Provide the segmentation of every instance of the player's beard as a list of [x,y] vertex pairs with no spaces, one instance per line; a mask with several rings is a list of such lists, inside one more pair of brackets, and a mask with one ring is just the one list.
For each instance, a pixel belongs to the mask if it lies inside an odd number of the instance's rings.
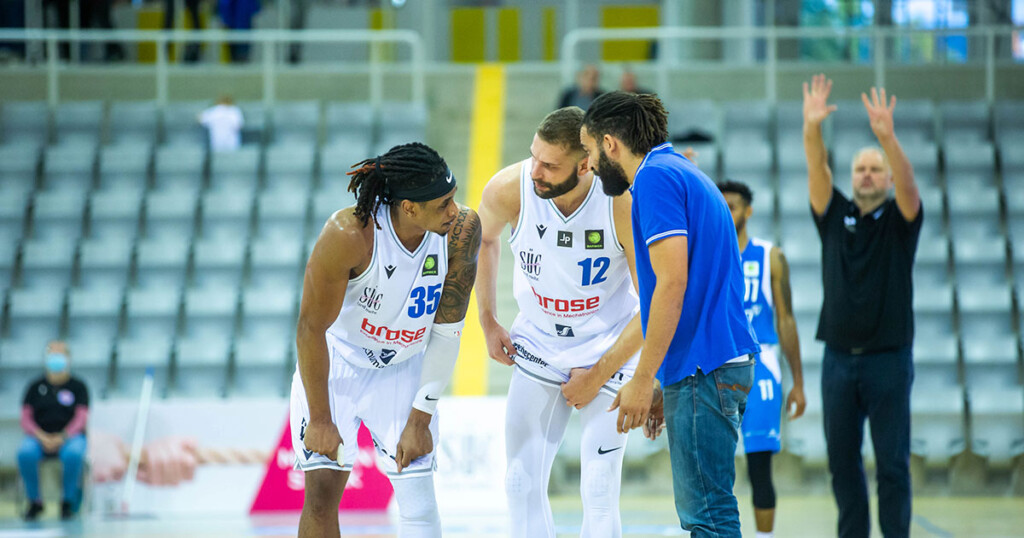
[[604,193],[610,196],[618,196],[624,193],[630,186],[624,168],[618,163],[611,161],[603,150],[604,149],[599,147],[598,174],[601,179]]
[[[552,199],[567,193],[574,189],[579,183],[579,178],[574,170],[564,181],[557,183],[549,183],[535,178],[531,178],[534,182],[534,190],[536,195],[542,199]],[[537,188],[538,184],[548,189],[540,192]]]

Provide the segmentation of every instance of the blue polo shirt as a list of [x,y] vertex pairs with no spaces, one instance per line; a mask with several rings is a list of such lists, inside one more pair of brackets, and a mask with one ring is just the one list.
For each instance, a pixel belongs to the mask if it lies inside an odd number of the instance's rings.
[[674,151],[671,144],[665,143],[654,148],[646,155],[637,172],[632,187],[632,219],[643,331],[645,336],[656,279],[651,263],[649,247],[657,241],[671,236],[686,235],[688,245],[688,279],[679,324],[657,377],[666,386],[678,382],[700,370],[707,374],[733,358],[759,352],[760,348],[744,311],[744,285],[735,227],[723,196],[713,182],[692,163]]

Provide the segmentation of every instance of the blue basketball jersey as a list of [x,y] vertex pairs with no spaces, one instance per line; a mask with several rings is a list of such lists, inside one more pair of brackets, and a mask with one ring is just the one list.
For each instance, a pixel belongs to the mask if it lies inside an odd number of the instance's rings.
[[772,243],[758,238],[751,237],[741,256],[741,262],[744,278],[744,310],[760,344],[778,344],[778,339],[775,324],[771,279],[770,253],[772,248]]

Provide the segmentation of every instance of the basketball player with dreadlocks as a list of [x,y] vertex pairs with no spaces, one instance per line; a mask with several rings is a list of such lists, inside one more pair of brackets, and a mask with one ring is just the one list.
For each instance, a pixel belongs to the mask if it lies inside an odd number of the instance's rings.
[[[627,434],[618,432],[615,413],[609,412],[619,388],[633,375],[641,343],[639,300],[633,285],[634,268],[629,196],[613,198],[603,193],[600,179],[590,172],[579,135],[584,113],[579,107],[566,107],[548,114],[538,128],[530,146],[531,157],[499,171],[485,187],[479,212],[482,230],[481,260],[477,290],[481,318],[490,357],[502,364],[515,366],[508,392],[506,420],[506,490],[511,516],[510,536],[528,538],[556,536],[547,491],[552,464],[574,408],[581,411],[581,491],[584,515],[582,537],[621,537],[621,525],[618,504],[622,463]],[[496,319],[497,271],[501,248],[498,239],[506,226],[513,228],[509,242],[516,264],[513,291],[520,310],[509,332]]]
[[424,144],[410,143],[393,148],[383,155],[357,164],[348,188],[356,194],[357,205],[337,211],[326,223],[307,263],[297,330],[298,366],[292,382],[291,428],[298,469],[304,470],[306,495],[299,526],[299,537],[339,536],[338,505],[358,451],[356,439],[360,421],[370,430],[381,466],[393,484],[400,515],[399,537],[436,537],[442,535],[433,485],[434,452],[438,439],[436,403],[451,377],[476,269],[481,227],[475,211],[455,204],[456,180],[439,154]]

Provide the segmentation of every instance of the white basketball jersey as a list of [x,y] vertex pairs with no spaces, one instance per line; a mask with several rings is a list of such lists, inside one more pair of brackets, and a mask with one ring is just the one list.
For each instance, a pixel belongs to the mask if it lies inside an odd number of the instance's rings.
[[626,258],[615,231],[611,197],[604,194],[600,179],[595,177],[586,198],[572,215],[565,217],[550,199],[542,199],[535,194],[530,173],[531,167],[528,160],[521,168],[520,216],[509,242],[515,259],[514,294],[520,310],[511,330],[513,340],[525,341],[529,351],[555,367],[566,368],[592,365],[614,343],[625,326],[639,310],[639,301],[633,287]]
[[391,222],[390,207],[382,205],[377,214],[381,229],[375,229],[372,257],[369,266],[362,274],[349,280],[342,307],[336,320],[327,330],[327,342],[333,348],[332,357],[337,353],[351,365],[363,368],[384,368],[407,360],[419,354],[426,346],[440,298],[448,267],[447,237],[427,231],[415,252],[409,252],[400,242]]

